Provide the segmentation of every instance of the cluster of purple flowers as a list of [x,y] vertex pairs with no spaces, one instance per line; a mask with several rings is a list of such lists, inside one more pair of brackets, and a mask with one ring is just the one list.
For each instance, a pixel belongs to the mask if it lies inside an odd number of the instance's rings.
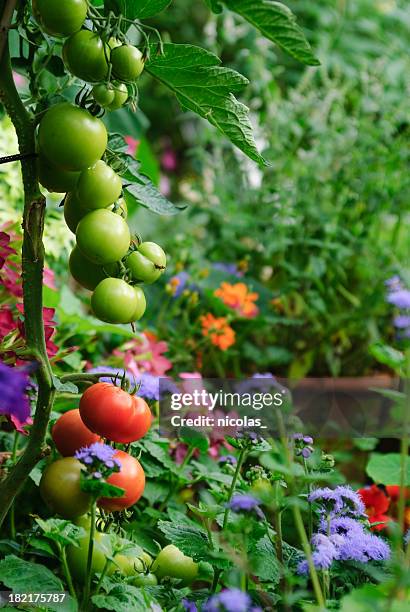
[[0,362],[0,415],[4,415],[8,417],[15,417],[21,423],[25,423],[30,415],[30,404],[27,395],[27,391],[30,384],[26,369],[14,367],[10,367]]
[[104,377],[100,378],[100,382],[112,382],[116,377],[120,381],[124,376],[129,381],[130,385],[139,385],[137,394],[145,399],[152,400],[159,400],[159,377],[153,375],[148,373],[140,373],[137,377],[128,371],[120,368],[115,368],[103,366],[90,369],[88,373],[98,373],[102,372],[107,373],[113,372],[111,377]]
[[227,465],[225,464],[231,465],[235,465],[237,464],[237,460],[235,456],[231,455],[227,454],[229,455],[225,455],[221,456],[218,460],[218,463],[221,465]]
[[399,334],[400,338],[410,338],[410,290],[404,287],[402,280],[397,274],[385,282],[388,291],[387,296],[387,302],[398,308],[401,312],[395,317],[393,322],[395,327],[399,330]]
[[294,433],[293,438],[295,447],[295,451],[297,456],[301,456],[306,459],[310,457],[314,450],[313,446],[313,437],[304,435],[301,433]]
[[[236,588],[226,589],[212,596],[202,607],[202,612],[262,612],[261,608],[254,605],[249,594]],[[184,608],[190,612],[196,612],[191,608]]]
[[[313,536],[311,542],[313,551],[312,557],[315,567],[320,570],[329,569],[334,561],[354,561],[364,563],[371,561],[382,561],[390,558],[390,548],[384,539],[367,531],[363,520],[366,516],[364,505],[359,495],[348,486],[340,486],[335,489],[326,488],[318,489],[312,492],[308,499],[310,503],[315,503],[320,516],[318,530]],[[298,573],[303,574],[308,573],[308,564],[305,559],[298,565]]]
[[264,515],[261,509],[260,510],[261,501],[257,499],[251,495],[247,494],[235,494],[227,505],[227,507],[235,513],[248,512],[255,512],[260,518],[265,519]]
[[116,450],[105,444],[96,442],[87,447],[83,447],[74,454],[75,458],[79,460],[87,469],[88,474],[93,478],[98,479],[105,479],[115,472],[119,472],[121,468],[121,461],[114,457]]

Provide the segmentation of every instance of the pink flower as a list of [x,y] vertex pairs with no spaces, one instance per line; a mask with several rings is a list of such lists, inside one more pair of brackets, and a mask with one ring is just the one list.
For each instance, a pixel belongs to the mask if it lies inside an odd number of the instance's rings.
[[17,87],[21,87],[25,85],[26,83],[26,79],[21,75],[16,72],[13,71],[13,78],[14,82]]
[[161,157],[161,164],[164,170],[170,172],[174,172],[177,168],[178,165],[177,158],[175,151],[171,147],[167,147],[164,151]]
[[51,289],[55,290],[57,289],[55,283],[55,276],[54,271],[49,268],[45,267],[43,271],[43,284]]
[[[56,323],[53,319],[55,313],[55,309],[43,307],[43,316],[44,330],[46,345],[47,353],[49,357],[53,357],[58,353],[58,348],[56,344],[51,341],[55,333],[55,329]],[[18,321],[18,327],[20,331],[24,338],[25,333],[24,324],[22,321]],[[20,313],[24,315],[24,307],[22,303],[17,304],[17,308]]]
[[0,341],[11,332],[17,328],[17,324],[14,320],[13,315],[10,308],[5,306],[0,309]]
[[129,342],[124,345],[125,352],[118,349],[114,350],[114,355],[123,357],[125,366],[128,370],[136,376],[142,372],[146,372],[159,377],[164,376],[165,372],[172,368],[172,363],[162,354],[168,351],[168,344],[163,341],[158,341],[156,335],[150,332],[145,332],[138,338]]
[[135,157],[137,150],[138,146],[140,143],[140,141],[136,139],[129,135],[124,137],[124,139],[128,146],[127,153],[133,157]]
[[0,269],[2,269],[8,257],[13,254],[16,254],[16,251],[10,247],[11,236],[4,232],[0,232]]

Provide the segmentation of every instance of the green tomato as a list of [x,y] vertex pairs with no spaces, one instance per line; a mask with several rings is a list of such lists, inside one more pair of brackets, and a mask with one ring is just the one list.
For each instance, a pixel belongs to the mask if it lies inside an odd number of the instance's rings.
[[109,50],[104,44],[99,35],[89,30],[81,30],[74,34],[64,43],[62,52],[64,62],[68,70],[75,76],[87,82],[95,82],[104,81],[108,74],[108,65],[107,58],[109,54]]
[[57,460],[49,465],[44,471],[40,483],[40,493],[43,499],[46,503],[54,512],[67,519],[72,519],[87,513],[90,507],[91,499],[89,495],[81,490],[80,485],[80,477],[82,466],[80,462],[73,457],[67,457]]
[[38,163],[39,181],[41,185],[51,192],[64,193],[70,191],[75,188],[77,182],[80,174],[79,172],[68,171],[60,169],[49,161],[44,157],[41,154],[38,159]]
[[144,571],[143,565],[140,559],[122,554],[115,554],[114,561],[116,567],[123,575],[128,577],[133,576],[137,573]]
[[174,545],[168,545],[162,549],[153,563],[151,570],[160,579],[167,576],[183,580],[185,584],[188,584],[194,580],[198,573],[198,564],[194,562],[192,558],[185,555]]
[[99,283],[92,294],[91,303],[92,309],[96,317],[105,322],[118,324],[131,322],[138,305],[137,296],[133,287],[121,279],[115,278],[106,278]]
[[73,277],[80,285],[92,292],[98,284],[107,276],[102,266],[93,263],[86,258],[81,252],[77,246],[75,246],[70,255],[69,260],[69,266],[70,272]]
[[113,87],[110,85],[108,86],[104,84],[98,84],[93,86],[92,93],[94,99],[100,106],[105,107],[109,106],[114,100],[115,93]]
[[108,110],[112,111],[116,110],[120,108],[124,105],[128,98],[128,90],[125,84],[121,83],[123,84],[118,84],[114,85],[114,96],[113,100],[107,107]]
[[144,242],[139,245],[138,250],[130,254],[126,260],[126,264],[131,273],[134,280],[150,284],[156,281],[164,271],[166,267],[166,255],[160,246],[152,242]]
[[145,312],[146,308],[146,300],[145,295],[143,291],[140,287],[133,287],[136,296],[137,304],[135,309],[131,318],[128,322],[134,322],[142,318]]
[[77,185],[77,196],[81,203],[88,208],[93,209],[104,208],[113,203],[118,199],[121,194],[122,188],[122,181],[118,174],[109,166],[103,160],[98,160],[95,165],[81,172]]
[[54,0],[32,0],[33,10],[33,14],[43,30],[49,34],[58,37],[63,37],[68,36],[80,30],[85,20],[87,13],[87,4],[86,0],[64,0],[64,2],[57,2]]
[[157,577],[152,573],[139,573],[131,580],[130,584],[137,587],[156,586],[158,583]]
[[82,205],[74,191],[66,194],[64,202],[64,215],[65,221],[70,230],[75,234],[78,225],[81,219],[90,212],[89,210]]
[[111,53],[111,59],[113,74],[121,81],[130,82],[135,81],[142,72],[144,68],[144,62],[142,53],[135,47],[131,45],[122,45],[113,49]]
[[38,138],[40,153],[53,164],[64,170],[73,171],[80,171],[95,164],[102,156],[107,145],[107,132],[103,122],[84,109],[67,103],[60,103],[50,108],[41,119],[39,127]]
[[[86,575],[88,554],[89,538],[89,532],[87,531],[86,535],[78,540],[79,547],[70,545],[67,548],[67,561],[73,577],[81,584],[85,583]],[[103,572],[106,563],[107,557],[112,556],[112,550],[110,535],[96,532],[94,539],[91,570],[92,575]],[[113,563],[108,567],[107,575],[111,575],[115,570],[115,566]]]
[[78,224],[76,234],[77,244],[83,254],[91,261],[96,264],[105,265],[110,263],[114,263],[122,259],[128,250],[130,242],[130,232],[126,221],[119,215],[105,209],[97,209],[85,215]]

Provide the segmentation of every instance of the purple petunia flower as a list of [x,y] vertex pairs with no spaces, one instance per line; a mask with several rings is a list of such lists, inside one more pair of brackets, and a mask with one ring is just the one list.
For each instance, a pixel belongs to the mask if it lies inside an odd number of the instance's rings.
[[252,605],[251,597],[246,593],[236,588],[226,589],[217,594],[212,596],[202,607],[203,612],[257,612],[261,609]]
[[387,302],[401,309],[410,309],[410,290],[406,289],[398,289],[388,294],[387,298]]
[[30,382],[26,370],[14,367],[10,367],[0,362],[0,414],[10,417],[15,417],[20,423],[25,423],[30,415],[30,404],[26,393]]

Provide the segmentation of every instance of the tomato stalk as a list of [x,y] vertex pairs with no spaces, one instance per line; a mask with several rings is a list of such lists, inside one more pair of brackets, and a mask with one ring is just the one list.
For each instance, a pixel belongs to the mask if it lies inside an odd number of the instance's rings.
[[0,527],[3,522],[14,499],[21,489],[29,474],[40,458],[55,392],[50,365],[47,354],[44,334],[43,315],[42,288],[44,260],[44,248],[42,240],[45,214],[45,199],[39,188],[36,158],[27,155],[35,151],[35,122],[22,103],[14,83],[8,47],[8,32],[18,0],[8,0],[3,6],[0,24],[0,98],[15,128],[18,140],[20,154],[25,156],[21,163],[24,193],[22,265],[24,311],[25,315],[25,332],[27,349],[34,357],[37,363],[36,375],[38,392],[36,408],[30,435],[27,445],[19,460],[11,470],[6,478],[0,485]]
[[84,591],[83,598],[83,608],[86,609],[89,600],[91,588],[91,577],[92,563],[94,544],[95,531],[96,513],[96,498],[94,498],[92,502],[91,509],[91,520],[89,538],[88,551],[87,560],[86,575]]

